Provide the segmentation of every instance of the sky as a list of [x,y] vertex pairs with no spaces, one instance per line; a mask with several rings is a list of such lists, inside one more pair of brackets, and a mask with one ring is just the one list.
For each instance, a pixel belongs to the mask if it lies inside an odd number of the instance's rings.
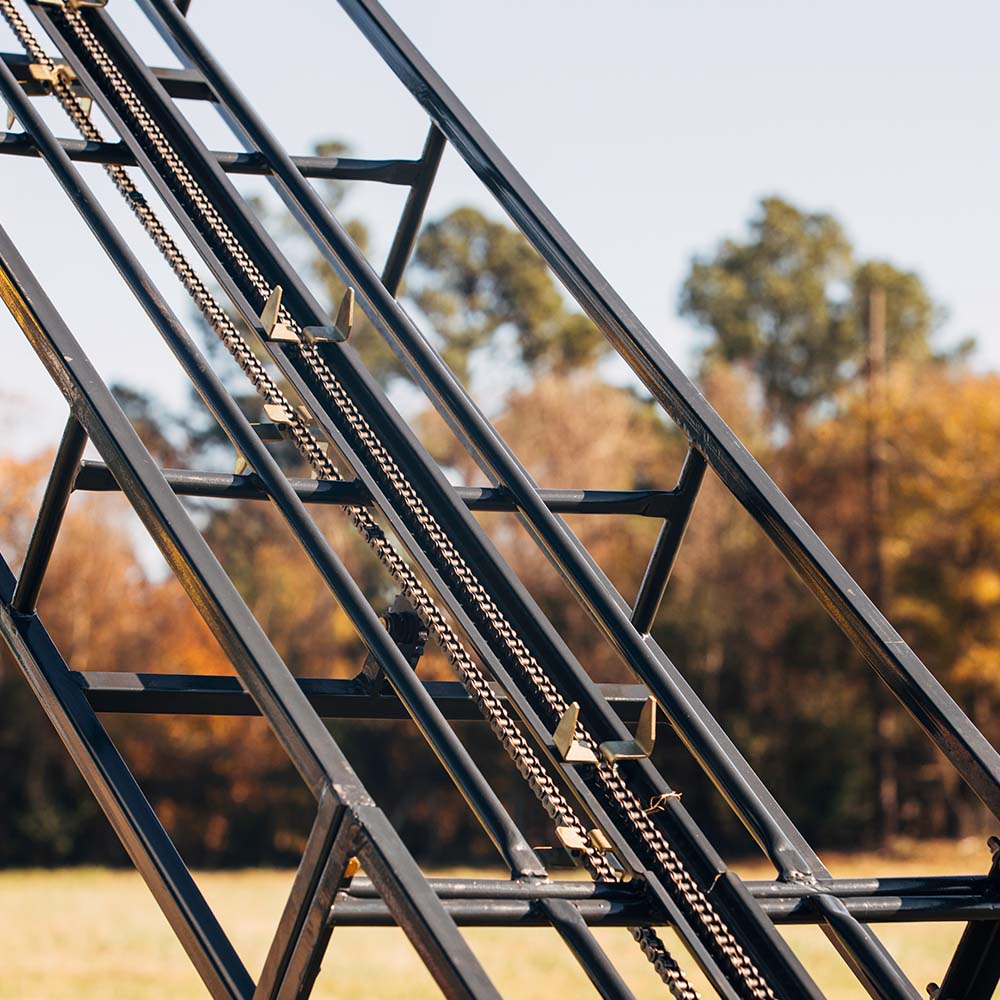
[[[388,0],[389,10],[640,318],[685,369],[694,369],[698,332],[676,314],[678,291],[693,254],[708,253],[724,236],[739,236],[759,197],[777,193],[808,210],[828,210],[841,220],[861,256],[886,258],[920,274],[949,314],[944,337],[978,336],[977,366],[1000,369],[998,265],[1000,142],[998,123],[1000,7],[986,2],[931,3],[892,0],[820,2],[567,2],[563,0]],[[417,156],[426,130],[424,113],[331,0],[193,0],[190,20],[291,152],[309,152],[317,139],[346,139],[357,156]],[[184,379],[40,160],[0,157],[0,223],[13,237],[106,380],[127,380],[178,406],[185,399]],[[8,314],[1,311],[0,336],[8,346],[0,372],[0,419],[8,447],[25,454],[57,438],[66,408]],[[365,218],[372,230],[376,263],[387,249],[403,197],[402,189],[355,184],[345,204],[345,215]],[[500,214],[473,174],[449,150],[429,204],[428,219],[466,203]],[[111,0],[109,10],[149,62],[175,64],[130,0]],[[191,316],[186,301],[121,209],[113,212],[181,317]],[[185,104],[215,148],[238,148],[212,111]],[[83,168],[99,192],[110,192],[97,167]],[[0,25],[0,48],[17,51],[16,42]],[[55,111],[48,118],[63,136],[71,129]],[[241,184],[250,193],[263,191],[260,181]]]

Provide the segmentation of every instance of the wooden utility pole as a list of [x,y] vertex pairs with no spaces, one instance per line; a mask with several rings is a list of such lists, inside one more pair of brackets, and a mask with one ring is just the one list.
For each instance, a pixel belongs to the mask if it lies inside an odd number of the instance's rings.
[[[868,560],[867,582],[869,597],[885,613],[888,594],[883,547],[889,492],[889,485],[885,460],[886,348],[886,299],[884,289],[876,286],[869,293],[867,330],[866,375],[867,416],[865,445],[867,534],[866,545]],[[877,828],[880,841],[888,840],[899,834],[899,802],[896,760],[896,714],[892,696],[872,670],[870,688],[873,717],[872,745],[878,809]]]

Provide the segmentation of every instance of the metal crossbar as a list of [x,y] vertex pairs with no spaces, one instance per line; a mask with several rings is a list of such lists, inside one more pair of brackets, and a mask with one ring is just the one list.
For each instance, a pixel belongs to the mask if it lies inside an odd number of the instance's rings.
[[[71,414],[19,579],[0,565],[0,631],[214,997],[296,997],[309,995],[335,925],[400,925],[447,996],[491,997],[497,993],[457,928],[466,925],[544,925],[555,929],[602,997],[631,997],[631,990],[590,931],[591,924],[627,927],[674,997],[698,995],[655,931],[670,926],[722,998],[818,997],[822,994],[774,926],[794,921],[819,924],[872,997],[913,998],[919,995],[868,925],[885,921],[931,919],[970,922],[939,996],[986,998],[998,982],[996,877],[835,880],[650,633],[708,468],[754,518],[935,744],[996,816],[1000,817],[1000,758],[595,269],[463,106],[375,1],[341,0],[341,5],[431,119],[420,157],[379,161],[289,156],[192,30],[184,3],[136,0],[183,65],[180,70],[148,67],[101,3],[27,0],[59,56],[48,56],[10,0],[0,8],[27,51],[0,57],[0,90],[23,131],[0,134],[0,153],[40,158],[51,170],[248,468],[236,475],[158,469],[12,242],[0,228],[0,294],[69,404]],[[632,491],[542,490],[396,300],[444,149],[457,150],[689,440],[689,454],[674,489]],[[262,973],[253,983],[96,716],[122,712],[262,714],[318,802],[314,824]],[[124,493],[237,668],[237,678],[74,672],[63,662],[33,608],[72,490]],[[179,502],[179,494],[274,503],[321,578],[350,617],[388,691],[381,694],[368,680],[298,681],[292,677]],[[320,718],[412,718],[511,871],[511,880],[427,879],[361,785]],[[264,175],[493,484],[484,490],[450,485],[351,347],[342,320],[326,314],[229,178],[233,172]],[[476,510],[513,511],[640,685],[596,685],[473,516]],[[74,164],[101,163],[280,426],[252,425],[147,275]],[[312,519],[310,504],[340,507],[385,565],[456,671],[457,682],[423,683]],[[746,884],[730,871],[649,758],[653,727],[651,699],[777,869],[777,881]],[[559,844],[592,876],[590,882],[554,882],[450,723],[484,718],[552,821]],[[410,188],[382,274],[378,274],[307,180],[318,177],[401,184]],[[617,592],[560,514],[658,517],[663,523],[635,601]],[[210,101],[246,152],[210,151],[176,102]],[[153,188],[222,291],[224,306],[206,288],[137,187],[137,175]],[[58,138],[32,104],[35,97],[58,98],[82,134],[80,139]],[[315,471],[312,481],[286,477],[267,445],[287,438]],[[288,388],[278,387],[232,323],[236,314]],[[91,99],[116,132],[107,142],[85,114]],[[80,462],[89,438],[103,461]],[[387,540],[372,511],[387,525],[405,556]]]

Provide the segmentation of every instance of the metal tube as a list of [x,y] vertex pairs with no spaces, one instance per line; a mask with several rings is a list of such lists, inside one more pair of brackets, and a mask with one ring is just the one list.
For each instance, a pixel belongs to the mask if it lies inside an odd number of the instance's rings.
[[75,477],[88,440],[86,432],[74,414],[70,414],[57,450],[11,603],[14,613],[29,614],[34,612],[38,597],[72,490]]
[[[358,180],[377,182],[401,186],[411,185],[419,175],[420,162],[408,160],[371,160],[316,156],[296,156],[292,158],[305,177],[320,179]],[[131,166],[138,161],[123,142],[97,142],[60,138],[58,142],[73,162]],[[267,175],[269,168],[260,153],[246,152],[210,151],[211,155],[226,173],[242,175]],[[41,156],[27,133],[0,132],[0,154],[36,158]]]
[[[72,674],[98,713],[169,714],[243,716],[259,714],[259,709],[237,678],[223,675],[196,675],[155,673],[101,672],[89,670]],[[321,718],[369,720],[398,720],[410,718],[405,705],[394,694],[372,695],[366,687],[355,679],[297,678],[296,682]],[[425,681],[423,687],[449,721],[483,722],[480,710],[459,681]],[[641,685],[601,685],[602,694],[624,723],[636,723],[646,698],[646,690]],[[507,701],[506,692],[495,682],[490,688],[501,701]]]
[[445,146],[445,138],[432,122],[420,160],[420,168],[404,206],[398,225],[382,274],[382,282],[392,295],[396,295],[417,239],[427,202]]
[[540,900],[536,905],[546,920],[557,932],[570,949],[600,995],[605,1000],[635,1000],[635,997],[614,965],[592,935],[584,918],[575,905],[565,900],[551,898]]
[[[962,898],[955,900],[938,897],[910,897],[906,898],[855,898],[843,901],[854,925],[925,922],[962,922],[971,920],[984,927],[1000,922],[1000,902],[992,899],[972,901]],[[442,904],[459,926],[547,926],[548,919],[531,899],[497,898],[442,898]],[[598,899],[573,899],[568,905],[576,906],[588,925],[669,927],[670,923],[656,907],[642,901]],[[385,904],[377,899],[340,893],[333,904],[333,918],[341,926],[394,926]],[[771,899],[761,901],[762,910],[775,925],[814,925],[825,920],[806,899]],[[918,996],[911,986],[904,991],[903,985],[897,981],[876,996]]]
[[662,527],[642,580],[631,616],[633,625],[642,634],[649,632],[661,603],[681,545],[705,471],[706,465],[704,458],[696,451],[689,451],[680,476],[678,492],[684,497],[685,503],[679,505],[678,515],[667,519]]
[[[213,102],[217,99],[198,72],[186,69],[151,67],[151,71],[172,97],[179,99],[191,99]],[[44,96],[50,93],[51,89],[49,82],[37,80],[31,76],[29,69],[32,63],[31,58],[23,53],[0,53],[0,58],[10,69],[26,94],[30,96]],[[85,91],[76,84],[73,89],[80,96],[87,96]],[[67,65],[65,60],[55,59],[53,61],[57,67]]]

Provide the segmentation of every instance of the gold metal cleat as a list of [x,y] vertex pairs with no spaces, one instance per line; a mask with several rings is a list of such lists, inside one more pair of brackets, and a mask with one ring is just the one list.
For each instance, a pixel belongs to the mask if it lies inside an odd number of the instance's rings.
[[237,452],[235,457],[234,470],[234,475],[245,475],[252,470],[248,461],[242,453]]
[[610,741],[601,744],[599,748],[602,756],[610,763],[622,760],[636,760],[648,758],[654,748],[656,724],[656,701],[650,696],[646,701],[641,711],[634,740]]
[[40,63],[33,63],[28,65],[28,72],[31,79],[41,84],[46,84],[50,89],[61,79],[70,84],[76,81],[76,75],[70,67],[62,65],[48,65]]
[[312,343],[321,342],[342,343],[349,339],[353,328],[355,294],[353,289],[349,286],[339,307],[334,326],[308,326],[303,328],[303,335]]
[[37,0],[38,3],[42,5],[68,9],[73,11],[90,8],[98,9],[106,6],[109,0]]
[[285,405],[278,403],[268,403],[263,406],[264,413],[274,424],[283,425],[291,423],[294,415]]
[[269,296],[259,318],[265,334],[269,341],[292,343],[299,343],[299,339],[292,329],[278,320],[282,297],[282,289],[281,285],[276,285]]
[[602,852],[610,852],[612,849],[612,845],[604,833],[599,828],[595,828],[588,831],[588,839],[591,847]]
[[581,851],[586,850],[589,845],[587,839],[580,835],[573,827],[565,826],[558,826],[556,829],[556,835],[563,847],[568,851]]
[[553,736],[553,743],[565,762],[598,764],[598,759],[594,752],[575,739],[575,732],[578,721],[580,707],[577,702],[571,702],[560,720]]

